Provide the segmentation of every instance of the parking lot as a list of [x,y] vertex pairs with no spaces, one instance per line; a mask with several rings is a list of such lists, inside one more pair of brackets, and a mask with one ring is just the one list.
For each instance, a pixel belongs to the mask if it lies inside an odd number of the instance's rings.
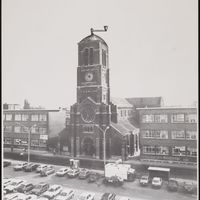
[[[17,177],[17,178],[25,180],[34,184],[37,184],[42,181],[47,183],[51,185],[56,184],[62,185],[64,189],[65,188],[73,188],[75,191],[75,195],[74,199],[77,199],[80,194],[85,191],[91,192],[95,193],[95,200],[100,200],[103,193],[107,192],[116,194],[116,200],[119,200],[121,196],[127,196],[134,200],[161,200],[159,199],[168,200],[175,200],[181,199],[183,200],[196,199],[198,198],[194,195],[183,193],[182,191],[174,192],[169,192],[166,187],[166,183],[164,183],[161,189],[153,189],[150,185],[146,187],[141,187],[137,179],[133,182],[125,182],[121,187],[115,187],[111,185],[104,185],[102,182],[103,179],[101,177],[96,183],[89,183],[85,180],[81,180],[77,178],[69,178],[66,176],[62,177],[58,177],[54,174],[49,175],[45,177],[41,177],[39,173],[34,172],[14,171],[13,168],[14,165],[20,161],[10,161],[13,163],[9,166],[4,168],[3,176],[8,178],[12,178]],[[57,170],[64,166],[52,166]]]

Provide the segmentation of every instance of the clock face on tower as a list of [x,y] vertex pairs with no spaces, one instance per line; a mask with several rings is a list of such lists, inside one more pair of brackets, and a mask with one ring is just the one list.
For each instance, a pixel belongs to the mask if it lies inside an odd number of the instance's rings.
[[93,79],[93,73],[89,72],[88,71],[85,75],[85,80],[88,81],[92,81]]
[[94,121],[95,117],[95,110],[89,105],[85,105],[81,110],[81,117],[84,122],[89,123]]

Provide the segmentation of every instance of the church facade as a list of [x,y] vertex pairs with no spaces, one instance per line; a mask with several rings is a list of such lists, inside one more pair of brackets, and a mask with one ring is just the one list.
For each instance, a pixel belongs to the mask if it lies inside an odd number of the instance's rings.
[[128,121],[131,116],[132,105],[127,102],[122,102],[121,109],[128,113],[126,116],[119,119],[118,114],[119,110],[118,106],[113,103],[110,96],[110,86],[109,82],[110,80],[109,57],[108,46],[102,38],[92,33],[90,35],[81,40],[78,44],[78,56],[77,79],[77,99],[75,104],[71,106],[70,113],[70,121],[67,126],[68,134],[68,145],[71,156],[78,157],[90,157],[102,160],[105,152],[107,158],[118,157],[124,160],[129,156],[133,156],[139,153],[139,130]]

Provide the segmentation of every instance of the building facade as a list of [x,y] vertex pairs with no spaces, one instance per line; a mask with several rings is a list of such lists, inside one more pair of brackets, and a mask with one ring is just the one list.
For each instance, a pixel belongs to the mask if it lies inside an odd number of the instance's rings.
[[186,108],[174,107],[170,108],[164,107],[159,107],[155,108],[137,108],[139,122],[140,132],[140,137],[141,159],[149,158],[147,159],[168,160],[176,161],[193,162],[197,162],[197,109],[188,107]]
[[[28,148],[29,141],[29,132],[30,134],[30,145],[31,149],[38,149],[40,150],[45,149],[46,151],[47,143],[48,139],[57,135],[60,130],[65,126],[65,117],[60,121],[61,117],[58,118],[60,110],[35,109],[13,109],[13,107],[6,107],[3,111],[3,129],[4,147],[13,149],[18,148]],[[63,116],[62,112],[60,116]]]
[[136,144],[131,144],[131,148],[134,149],[138,140],[130,140],[129,135],[138,135],[137,129],[127,120],[118,120],[118,114],[117,105],[113,104],[110,97],[110,73],[108,57],[108,46],[104,40],[95,34],[91,33],[92,34],[83,39],[78,44],[78,56],[77,79],[77,102],[71,107],[70,114],[70,122],[67,128],[69,136],[67,140],[71,155],[76,157],[85,156],[93,157],[99,159],[103,159],[104,152],[106,152],[106,157],[119,156],[126,160],[129,152],[133,152],[134,150],[131,151],[130,148],[127,148],[130,141]]

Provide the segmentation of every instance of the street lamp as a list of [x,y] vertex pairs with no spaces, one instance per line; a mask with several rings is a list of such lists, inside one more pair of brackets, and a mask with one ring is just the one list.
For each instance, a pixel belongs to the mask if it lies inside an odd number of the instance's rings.
[[28,127],[22,124],[18,123],[17,124],[26,128],[28,128],[28,164],[30,161],[30,148],[31,144],[30,146],[31,140],[31,129],[36,126],[38,126],[36,124],[32,125],[34,126]]
[[95,30],[92,28],[90,29],[91,33],[92,36],[93,34],[93,32],[106,32],[108,30],[108,26],[104,26],[104,29],[102,30]]
[[104,167],[105,169],[106,159],[106,136],[105,138],[107,130],[111,127],[107,126],[105,130],[104,130],[100,127],[96,125],[96,127],[97,127],[102,131],[103,135],[103,144],[104,144],[103,148],[104,146],[103,150],[104,154],[103,152]]

